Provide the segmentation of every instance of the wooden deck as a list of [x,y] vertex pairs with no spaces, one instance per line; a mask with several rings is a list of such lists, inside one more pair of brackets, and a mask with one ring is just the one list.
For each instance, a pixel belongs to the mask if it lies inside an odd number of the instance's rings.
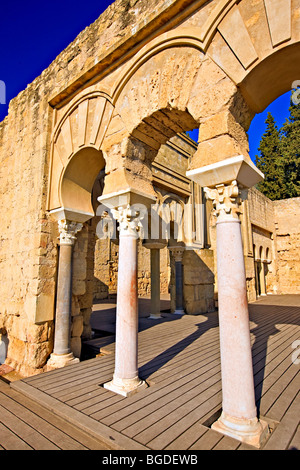
[[[41,445],[52,445],[61,448],[68,446],[94,448],[97,441],[100,448],[135,450],[190,450],[249,449],[250,447],[210,429],[210,425],[220,413],[222,400],[220,367],[218,319],[217,313],[204,315],[179,317],[165,313],[162,320],[149,320],[145,315],[140,318],[139,347],[139,359],[140,375],[148,384],[148,388],[129,398],[124,398],[104,389],[101,385],[112,378],[114,366],[114,335],[94,339],[88,345],[98,352],[101,348],[101,355],[72,366],[11,383],[11,390],[0,381],[0,446],[6,449],[10,441],[9,431],[27,446],[32,447],[32,431],[42,435]],[[300,339],[300,296],[270,296],[249,305],[253,360],[257,404],[260,416],[269,422],[272,431],[263,450],[300,448],[299,418],[300,414],[300,365],[292,358],[294,342]],[[108,331],[114,324],[113,306],[97,320],[101,327],[101,320],[111,327],[105,327]],[[38,426],[39,418],[47,422],[47,427],[41,431]],[[56,432],[64,438],[54,440],[51,433]],[[22,427],[17,426],[16,417],[22,418]],[[101,313],[101,304],[97,304],[95,311]],[[85,443],[83,437],[90,436]],[[31,431],[27,437],[28,425]],[[33,404],[39,411],[32,409]]]

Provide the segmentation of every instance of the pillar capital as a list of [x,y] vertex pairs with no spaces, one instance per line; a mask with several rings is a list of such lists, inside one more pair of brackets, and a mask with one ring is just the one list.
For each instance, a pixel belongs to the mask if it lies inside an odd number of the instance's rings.
[[58,220],[58,227],[60,235],[59,240],[60,238],[60,245],[74,245],[74,244],[76,240],[76,236],[75,235],[82,229],[83,225],[82,223],[79,223],[71,221],[64,219],[60,219],[62,220]]
[[239,221],[239,216],[242,212],[241,208],[242,202],[246,198],[247,194],[247,190],[241,190],[238,185],[237,181],[233,180],[230,184],[219,184],[212,188],[205,187],[204,190],[207,199],[213,200],[214,213],[217,217],[219,222],[234,219]]
[[176,262],[177,261],[182,261],[183,257],[183,256],[185,249],[183,246],[170,246],[168,248],[172,254]]
[[148,239],[150,240],[145,240],[143,243],[143,247],[144,247],[150,250],[156,250],[154,249],[160,250],[166,247],[167,245],[166,241],[165,243],[164,243],[157,240],[152,240]]
[[141,222],[144,216],[141,212],[133,208],[129,204],[125,207],[121,206],[116,209],[110,209],[113,216],[119,223],[119,228],[120,236],[127,236],[137,238],[139,238],[139,235],[143,226]]

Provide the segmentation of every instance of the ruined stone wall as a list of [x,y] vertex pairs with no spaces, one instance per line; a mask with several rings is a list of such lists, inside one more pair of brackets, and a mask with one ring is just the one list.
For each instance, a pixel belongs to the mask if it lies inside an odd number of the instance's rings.
[[43,98],[48,91],[46,82],[40,80],[38,85],[29,87],[10,103],[9,114],[0,125],[0,183],[1,193],[0,202],[1,218],[0,241],[0,328],[8,334],[7,364],[17,368],[26,374],[43,367],[53,345],[53,328],[54,300],[57,254],[56,247],[56,234],[45,213],[46,191],[45,178],[48,172],[47,159],[50,114],[47,103]]
[[[99,300],[108,298],[111,295],[115,295],[117,291],[118,267],[118,245],[108,240],[101,240],[97,239],[95,247],[94,284],[94,298]],[[138,290],[139,296],[144,297],[151,295],[151,280],[150,257],[150,252],[147,248],[143,247],[141,242],[138,243]],[[160,250],[161,262],[161,294],[168,293],[169,285],[169,260],[167,248]]]
[[273,205],[275,216],[275,222],[277,265],[279,288],[281,294],[300,294],[300,254],[299,250],[300,244],[300,197],[277,201],[273,201]]
[[249,215],[249,219],[252,235],[253,251],[250,257],[252,267],[255,260],[263,265],[265,272],[266,288],[267,294],[274,294],[278,293],[279,287],[278,283],[277,270],[276,238],[275,225],[276,216],[274,212],[274,207],[272,201],[265,196],[255,188],[250,189],[248,199]]

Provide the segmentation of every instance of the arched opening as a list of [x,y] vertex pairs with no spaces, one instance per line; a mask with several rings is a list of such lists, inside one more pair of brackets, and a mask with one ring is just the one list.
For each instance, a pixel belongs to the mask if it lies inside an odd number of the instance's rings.
[[105,162],[102,153],[94,148],[90,147],[84,147],[73,156],[67,166],[62,177],[61,190],[61,199],[64,207],[78,212],[93,213],[94,209],[92,203],[92,190],[96,179],[99,173],[105,167]]

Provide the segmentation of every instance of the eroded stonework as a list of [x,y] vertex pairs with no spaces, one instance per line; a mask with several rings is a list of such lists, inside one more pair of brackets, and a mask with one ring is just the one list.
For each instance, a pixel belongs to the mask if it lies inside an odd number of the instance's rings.
[[[211,202],[205,201],[203,190],[186,176],[186,171],[198,169],[242,154],[249,162],[247,131],[254,115],[291,87],[292,82],[297,79],[300,33],[300,1],[277,2],[275,11],[269,1],[197,0],[116,0],[94,23],[84,30],[52,64],[10,103],[8,115],[0,125],[0,202],[1,218],[0,251],[0,330],[6,339],[6,363],[26,375],[42,372],[53,349],[55,322],[59,243],[59,229],[55,215],[62,210],[66,219],[83,225],[74,246],[73,265],[71,348],[75,356],[80,357],[82,339],[91,335],[89,320],[94,297],[103,298],[117,290],[118,241],[97,240],[97,196],[131,190],[172,209],[190,203],[192,209],[185,218],[196,233],[195,238],[183,240],[193,249],[186,250],[183,257],[183,293],[186,312],[190,314],[209,312],[217,305],[218,283],[216,268],[215,225]],[[253,188],[242,206],[241,220],[249,301],[265,293],[299,292],[298,226],[290,223],[299,217],[299,200],[272,203]],[[171,309],[175,309],[174,264],[166,247],[161,252],[161,291],[171,293]],[[140,240],[138,284],[140,295],[150,295],[150,253]],[[187,138],[184,132],[199,128],[197,145]],[[291,210],[289,221],[281,215]],[[169,222],[176,226],[176,217]]]

